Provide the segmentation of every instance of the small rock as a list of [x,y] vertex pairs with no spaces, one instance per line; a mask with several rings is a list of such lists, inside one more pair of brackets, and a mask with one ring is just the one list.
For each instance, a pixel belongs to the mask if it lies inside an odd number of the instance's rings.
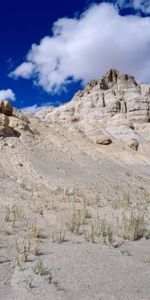
[[65,191],[65,195],[68,196],[74,196],[75,194],[75,190],[72,188],[67,189]]
[[103,135],[99,136],[99,137],[96,141],[97,144],[106,145],[108,145],[112,143],[112,141],[109,137],[105,135]]
[[8,146],[8,144],[9,143],[5,142],[3,144],[4,148],[6,146]]
[[128,146],[134,150],[137,151],[139,146],[139,143],[137,139],[132,139],[128,142]]

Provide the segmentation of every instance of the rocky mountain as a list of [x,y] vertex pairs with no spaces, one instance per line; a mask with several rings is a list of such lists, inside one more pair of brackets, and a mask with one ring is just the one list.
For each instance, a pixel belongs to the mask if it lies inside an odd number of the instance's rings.
[[84,90],[77,93],[69,103],[59,107],[42,111],[33,116],[17,110],[6,100],[0,103],[0,273],[0,299],[13,300],[39,300],[60,299],[65,300],[74,299],[91,299],[134,300],[149,299],[150,291],[149,253],[150,243],[150,97],[150,85],[137,83],[133,77],[111,69],[101,80],[94,80],[87,84]]
[[56,122],[66,127],[70,130],[76,130],[82,132],[91,140],[98,143],[103,143],[113,141],[116,139],[120,139],[124,141],[128,141],[130,146],[132,144],[130,140],[135,139],[141,144],[145,144],[150,141],[150,84],[138,84],[133,77],[129,75],[123,74],[116,70],[111,69],[108,73],[99,80],[94,80],[88,83],[83,91],[80,91],[76,93],[71,102],[58,108],[47,110],[37,113],[37,116],[49,122]]

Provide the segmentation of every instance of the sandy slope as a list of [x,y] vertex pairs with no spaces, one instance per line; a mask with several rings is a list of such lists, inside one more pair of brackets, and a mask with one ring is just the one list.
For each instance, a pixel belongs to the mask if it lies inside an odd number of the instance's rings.
[[[48,124],[37,118],[31,118],[30,120],[34,135],[21,135],[21,137],[5,137],[0,140],[0,199],[1,203],[0,218],[1,229],[0,236],[0,299],[44,299],[96,299],[150,299],[150,254],[149,250],[150,240],[143,237],[137,241],[123,240],[123,213],[130,217],[132,211],[140,215],[144,213],[144,221],[143,225],[148,236],[150,225],[149,221],[150,198],[150,158],[148,154],[130,149],[125,143],[117,141],[109,146],[96,145],[80,133],[73,133],[55,123]],[[113,230],[113,241],[108,242],[108,235],[105,240],[100,234],[94,233],[93,242],[90,235],[92,226],[97,226],[104,220]],[[77,217],[79,212],[83,214],[77,234],[71,232],[68,224],[74,212]],[[27,262],[23,262],[23,248],[25,244],[28,251]],[[38,252],[29,250],[29,243],[38,248]],[[58,244],[60,232],[65,235],[63,242]],[[41,265],[36,273],[37,263]],[[42,266],[45,271],[40,275]],[[90,236],[90,242],[86,236]],[[36,236],[39,230],[39,237]]]

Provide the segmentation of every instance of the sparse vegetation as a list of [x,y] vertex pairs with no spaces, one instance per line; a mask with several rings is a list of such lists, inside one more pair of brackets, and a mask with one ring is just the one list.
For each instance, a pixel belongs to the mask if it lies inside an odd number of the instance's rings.
[[27,191],[31,191],[32,189],[32,187],[28,184],[26,182],[22,182],[20,185],[22,189],[26,190]]
[[65,240],[66,230],[60,229],[61,230],[57,230],[52,233],[52,240],[55,244],[55,242],[60,243],[64,242]]
[[79,211],[74,211],[70,218],[69,218],[67,223],[67,227],[70,232],[75,234],[79,234],[80,230],[81,222],[81,215]]
[[131,216],[128,216],[124,214],[123,219],[123,235],[124,239],[135,240],[137,240],[143,236],[144,232],[144,215],[139,214],[139,212],[137,213],[133,212],[129,215]]
[[91,226],[89,230],[85,231],[85,239],[87,242],[91,242],[94,243],[95,239],[95,235],[94,224],[91,224]]
[[34,268],[33,269],[35,274],[42,276],[44,276],[50,273],[48,269],[47,270],[46,266],[41,259],[38,259]]
[[24,216],[21,208],[20,208],[16,205],[11,206],[7,205],[5,207],[5,214],[4,221],[7,222],[11,222],[11,221],[15,222],[15,221],[23,218]]
[[97,207],[103,207],[103,205],[104,205],[100,196],[98,195],[100,194],[95,194],[94,203],[95,203]]
[[44,214],[44,210],[42,206],[35,206],[34,204],[33,211],[35,213],[39,213],[37,214],[43,215]]
[[14,233],[14,229],[13,224],[12,225],[6,226],[4,229],[5,234],[8,235],[12,235]]
[[89,210],[89,208],[88,210],[85,203],[84,203],[81,213],[83,221],[85,219],[91,218],[91,214]]
[[122,198],[121,198],[117,200],[112,202],[112,207],[115,209],[121,209],[119,208],[127,209],[129,208],[131,203],[130,202],[130,198],[129,193],[125,192],[124,191]]
[[26,282],[29,288],[32,289],[34,287],[33,282],[33,278],[29,278]]
[[36,241],[35,240],[23,239],[24,240],[17,241],[16,244],[16,249],[18,254],[17,258],[18,264],[18,266],[21,266],[21,263],[26,262],[29,260],[29,256],[31,255],[38,256],[40,254],[39,249],[39,243]]
[[32,233],[33,237],[38,238],[42,238],[40,239],[45,238],[45,235],[43,233],[43,228],[42,230],[41,226],[38,225],[36,219],[34,223],[32,226]]
[[29,258],[30,253],[31,255],[30,249],[31,251],[31,245],[30,240],[24,240],[22,241],[16,242],[16,249],[18,253],[18,262],[27,262]]
[[34,255],[34,256],[38,256],[40,254],[39,245],[39,241],[35,240],[30,240],[30,253]]

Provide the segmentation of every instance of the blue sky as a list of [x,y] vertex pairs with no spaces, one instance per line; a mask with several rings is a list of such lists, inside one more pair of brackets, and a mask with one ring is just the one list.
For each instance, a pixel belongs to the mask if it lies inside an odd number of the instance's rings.
[[118,68],[122,71],[132,73],[140,81],[150,82],[150,0],[131,0],[127,1],[123,0],[111,1],[87,1],[79,0],[73,1],[57,0],[53,1],[47,0],[37,1],[33,0],[19,1],[15,0],[11,1],[6,0],[1,2],[0,7],[1,14],[0,23],[0,39],[1,43],[0,60],[0,99],[7,97],[14,101],[13,105],[19,108],[26,107],[30,107],[34,109],[38,106],[57,105],[65,102],[71,99],[73,95],[78,89],[83,87],[86,82],[94,78],[99,78],[110,67],[114,67]]

